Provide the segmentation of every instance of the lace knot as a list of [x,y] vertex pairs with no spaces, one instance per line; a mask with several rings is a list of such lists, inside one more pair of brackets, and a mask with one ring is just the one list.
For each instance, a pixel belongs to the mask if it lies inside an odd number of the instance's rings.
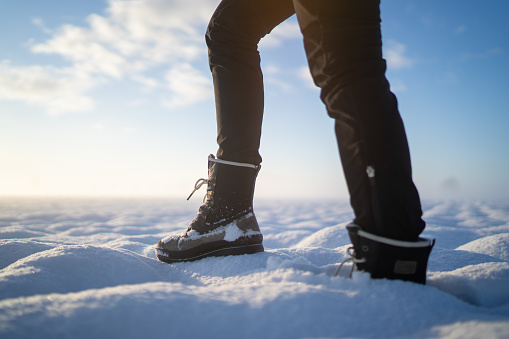
[[197,180],[194,186],[194,188],[193,190],[187,199],[188,200],[190,199],[195,192],[201,188],[203,184],[207,183],[208,185],[208,179],[201,178]]

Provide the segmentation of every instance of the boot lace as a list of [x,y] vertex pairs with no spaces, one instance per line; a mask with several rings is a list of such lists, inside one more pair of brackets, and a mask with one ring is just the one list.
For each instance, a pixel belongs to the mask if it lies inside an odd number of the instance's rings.
[[[194,186],[194,188],[190,195],[188,196],[187,200],[189,200],[195,192],[201,188],[203,184],[208,184],[209,180],[207,179],[201,178],[197,180]],[[206,196],[206,194],[204,198],[203,197],[203,202],[205,202]]]
[[350,261],[352,261],[352,266],[349,273],[348,277],[352,279],[353,272],[355,268],[355,264],[358,263],[362,263],[366,262],[366,258],[358,258],[356,257],[354,247],[350,247],[347,249],[347,253],[349,257],[342,262],[340,264],[334,274],[334,277],[338,275],[341,269],[344,265],[346,263]]
[[[208,212],[210,208],[207,198],[207,193],[206,193],[202,201],[203,204],[200,206],[197,215],[193,221],[189,224],[188,228],[184,234],[183,236],[187,236],[188,232],[192,231],[193,229],[193,225],[198,222],[199,219],[204,217]],[[192,197],[195,192],[201,188],[204,184],[208,184],[209,180],[204,178],[199,178],[196,182],[193,190],[187,199],[188,200]]]

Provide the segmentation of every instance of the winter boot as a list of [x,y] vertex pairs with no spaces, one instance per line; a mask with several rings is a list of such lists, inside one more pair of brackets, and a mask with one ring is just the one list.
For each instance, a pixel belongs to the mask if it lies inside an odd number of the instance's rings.
[[356,224],[352,223],[347,226],[348,233],[353,246],[352,258],[357,268],[361,271],[369,272],[372,278],[379,278],[396,279],[425,284],[426,278],[427,262],[435,241],[419,238],[417,242],[412,242],[396,240],[372,234],[362,230]]
[[253,211],[253,203],[254,185],[260,166],[244,163],[240,163],[222,160],[210,155],[208,159],[208,179],[199,179],[195,185],[195,189],[188,198],[205,183],[207,183],[207,191],[204,204],[200,207],[197,216],[190,224],[186,232],[180,235],[171,235],[159,241],[156,246],[156,255],[159,260],[169,263],[196,260],[211,256],[223,256],[249,254],[264,251],[262,243],[263,238]]

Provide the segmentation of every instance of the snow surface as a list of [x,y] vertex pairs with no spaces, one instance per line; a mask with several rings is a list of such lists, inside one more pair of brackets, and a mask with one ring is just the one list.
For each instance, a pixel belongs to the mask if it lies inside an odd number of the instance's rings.
[[197,212],[198,205],[167,200],[46,199],[0,199],[0,338],[375,338],[509,338],[509,202],[428,202],[423,205],[428,226],[423,236],[438,239],[429,261],[428,282],[426,286],[401,281],[371,280],[366,273],[355,272],[351,280],[346,277],[350,267],[346,264],[338,277],[333,277],[337,264],[346,258],[349,241],[344,226],[353,218],[348,204],[335,202],[256,201],[255,211],[265,238],[266,252],[251,255],[204,259],[196,262],[169,265],[155,260],[154,244],[169,233],[184,231]]

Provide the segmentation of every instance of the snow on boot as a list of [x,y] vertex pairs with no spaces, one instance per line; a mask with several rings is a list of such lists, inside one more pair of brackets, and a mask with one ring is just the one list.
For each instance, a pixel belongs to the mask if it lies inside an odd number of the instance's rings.
[[208,162],[209,179],[198,179],[194,190],[189,197],[205,183],[207,183],[207,192],[205,202],[199,209],[197,216],[190,224],[186,232],[180,235],[171,235],[159,241],[156,246],[156,255],[159,260],[169,263],[198,260],[206,257],[249,254],[263,251],[263,238],[253,211],[253,203],[254,185],[260,166],[244,163],[240,163],[216,159],[213,155],[209,155]]
[[426,274],[429,255],[434,245],[435,240],[420,238],[415,242],[396,240],[372,234],[365,231],[353,223],[347,225],[348,234],[353,245],[354,252],[352,255],[353,262],[359,270],[369,272],[372,278],[377,279],[377,278],[396,279],[424,284],[426,283]]

